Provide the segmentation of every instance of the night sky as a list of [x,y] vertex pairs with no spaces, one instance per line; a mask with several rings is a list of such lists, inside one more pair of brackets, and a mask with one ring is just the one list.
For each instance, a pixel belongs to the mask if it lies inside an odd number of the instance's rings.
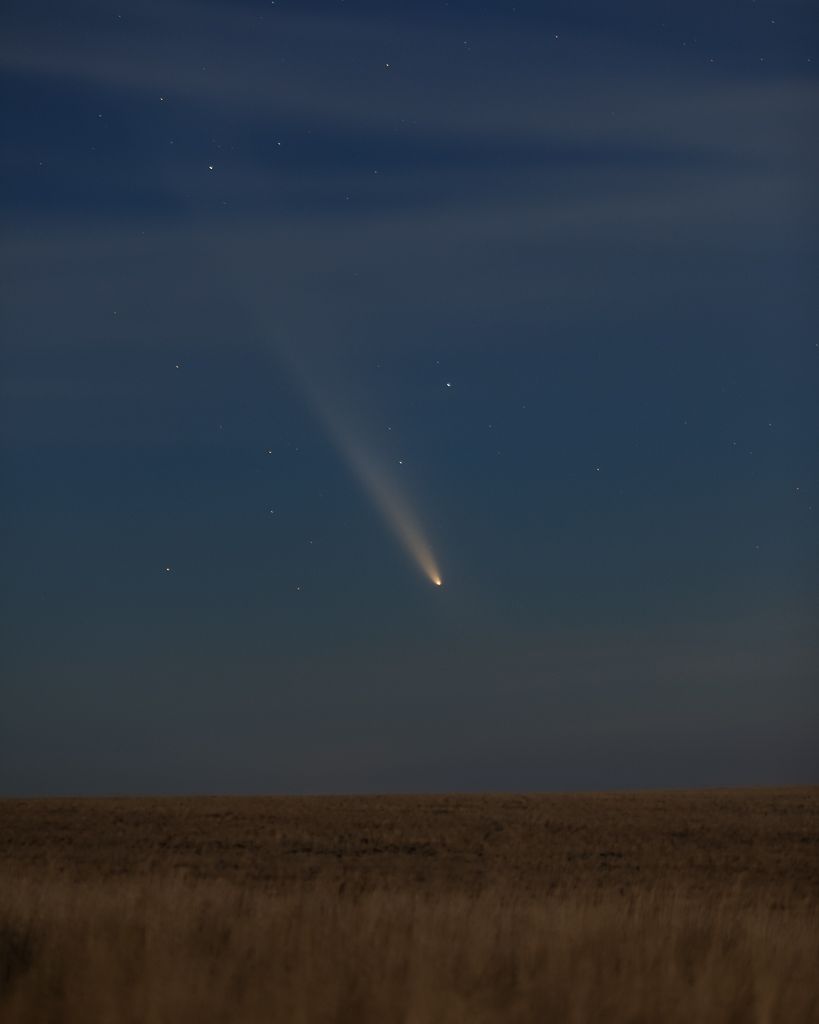
[[370,2],[7,0],[2,13],[4,161],[2,261],[0,791],[4,794],[562,790],[819,781],[818,312],[819,51],[813,5],[805,0]]

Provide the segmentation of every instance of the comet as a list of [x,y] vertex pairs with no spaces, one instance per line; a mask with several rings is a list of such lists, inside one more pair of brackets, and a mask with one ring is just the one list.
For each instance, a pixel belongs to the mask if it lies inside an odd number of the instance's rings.
[[443,587],[442,574],[430,544],[406,494],[387,466],[386,460],[377,458],[371,445],[364,441],[364,431],[355,429],[350,416],[333,401],[325,390],[319,388],[315,375],[305,373],[304,367],[296,365],[304,388],[314,410],[327,427],[329,436],[368,496],[381,514],[390,530],[413,562],[434,586]]
[[[342,407],[332,396],[338,393],[337,380],[330,386],[321,384],[328,379],[328,369],[318,373],[314,360],[309,360],[302,344],[289,343],[276,328],[278,355],[290,368],[317,417],[325,424],[330,438],[382,516],[390,530],[412,561],[433,585],[439,588],[443,586],[442,574],[430,544],[408,498],[390,470],[388,460],[376,456],[373,445],[365,441],[368,431],[354,426],[353,418],[347,407]],[[270,331],[269,315],[257,298],[262,292],[262,284],[257,292],[249,291],[248,279],[252,279],[252,270],[245,266],[241,275],[237,269],[243,263],[241,256],[226,261],[224,251],[220,250],[214,254],[225,269],[226,276],[233,281],[238,293],[248,295],[247,307],[255,312],[259,328],[267,335]]]
[[353,472],[399,542],[414,563],[434,586],[442,587],[443,580],[436,558],[417,518],[400,486],[354,433],[348,424],[342,422],[338,415],[328,415],[326,406],[321,414],[331,427],[330,435]]

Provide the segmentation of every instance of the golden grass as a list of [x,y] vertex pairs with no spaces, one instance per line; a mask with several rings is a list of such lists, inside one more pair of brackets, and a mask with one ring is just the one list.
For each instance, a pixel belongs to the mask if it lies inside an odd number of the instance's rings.
[[810,1022],[819,1020],[819,789],[579,796],[39,801],[0,801],[0,1021],[7,1022],[158,1022],[268,1022],[344,1024],[454,1022],[670,1022]]

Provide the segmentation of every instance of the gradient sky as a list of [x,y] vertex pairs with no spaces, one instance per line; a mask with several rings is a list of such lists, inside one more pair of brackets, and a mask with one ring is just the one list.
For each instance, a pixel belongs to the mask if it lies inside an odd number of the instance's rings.
[[[7,0],[0,28],[5,107],[2,266],[2,513],[0,791],[4,794],[588,789],[819,781],[819,674],[817,313],[819,54],[813,4],[796,0],[379,3],[143,0],[133,4]],[[445,585],[435,588],[406,553],[350,458],[350,443],[387,487],[399,489],[438,561]]]

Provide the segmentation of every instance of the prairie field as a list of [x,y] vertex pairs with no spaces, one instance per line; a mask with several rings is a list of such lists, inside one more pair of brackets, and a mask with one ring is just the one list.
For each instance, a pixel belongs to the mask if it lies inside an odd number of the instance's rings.
[[629,1022],[742,1022],[795,1024],[819,1020],[819,786],[770,789],[552,795],[28,799],[0,800],[0,1020],[5,1024],[123,1022],[277,1024],[425,1024],[429,1022]]

